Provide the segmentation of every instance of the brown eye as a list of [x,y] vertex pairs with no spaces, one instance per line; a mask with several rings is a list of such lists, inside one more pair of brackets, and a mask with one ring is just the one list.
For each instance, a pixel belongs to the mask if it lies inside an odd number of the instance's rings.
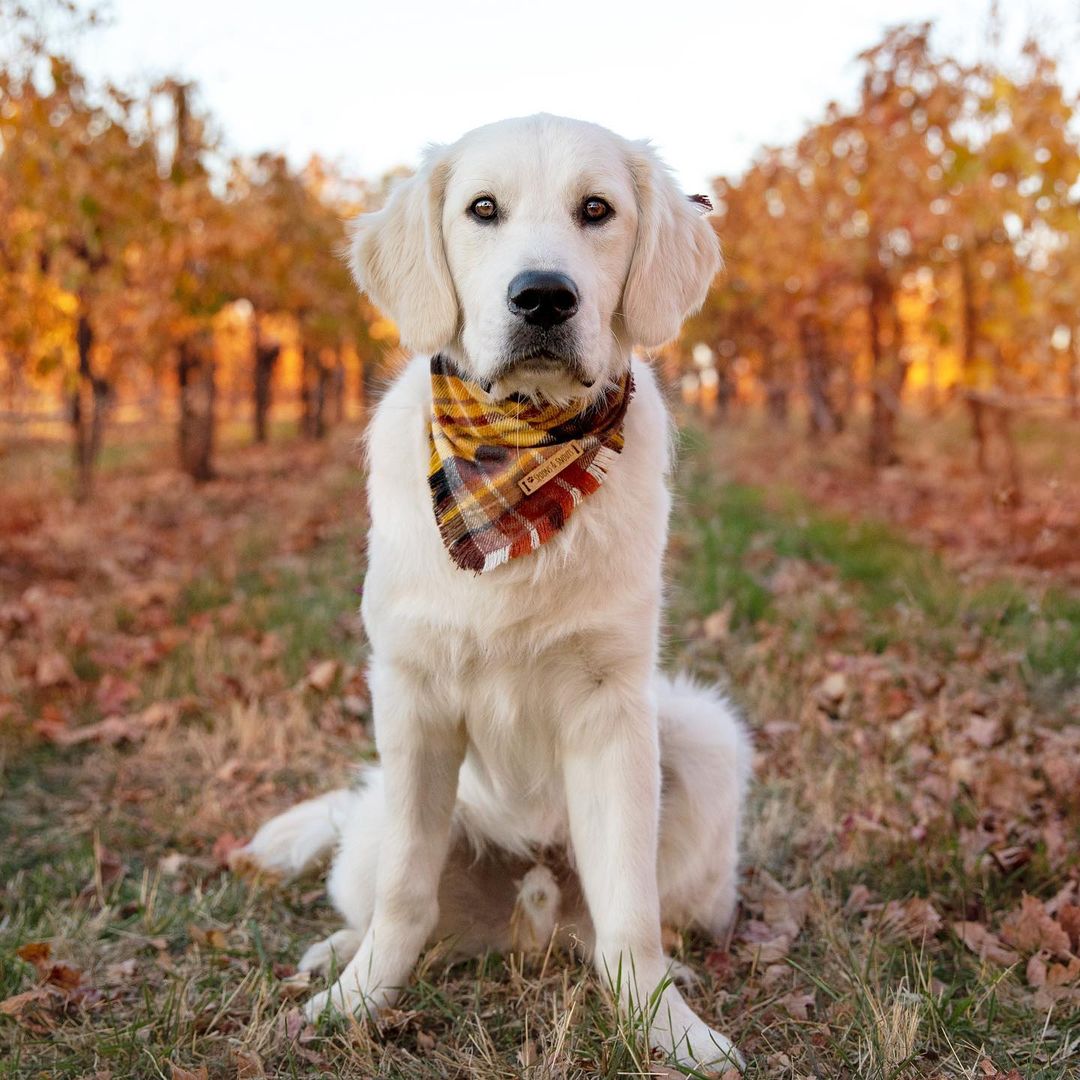
[[586,199],[582,207],[583,220],[587,223],[597,223],[604,220],[613,213],[612,209],[606,201],[597,197],[591,197]]
[[483,221],[490,221],[496,218],[498,211],[495,200],[489,197],[479,197],[469,206],[469,211],[473,217]]

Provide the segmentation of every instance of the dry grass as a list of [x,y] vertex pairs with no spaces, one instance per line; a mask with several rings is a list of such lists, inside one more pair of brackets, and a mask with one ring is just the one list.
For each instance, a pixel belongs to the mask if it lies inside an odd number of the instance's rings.
[[[329,447],[231,451],[221,479],[197,491],[172,474],[117,465],[90,509],[22,488],[19,526],[0,530],[0,722],[4,736],[0,948],[0,1000],[41,988],[41,999],[0,1016],[0,1075],[63,1077],[318,1077],[619,1077],[661,1068],[644,1054],[641,1024],[617,1024],[588,969],[568,957],[493,956],[455,964],[430,954],[399,1008],[372,1026],[303,1023],[289,977],[303,947],[336,926],[317,878],[277,889],[240,883],[222,871],[227,848],[271,811],[339,781],[372,749],[354,610],[363,561],[359,482],[344,432]],[[687,438],[672,553],[671,662],[727,678],[755,727],[759,772],[748,825],[743,913],[728,944],[685,935],[678,952],[703,977],[693,1003],[747,1052],[751,1077],[981,1077],[1066,1078],[1080,1063],[1080,993],[1057,938],[1078,874],[1080,761],[1076,594],[1048,580],[986,572],[967,578],[884,526],[853,524],[796,496],[729,483],[717,467],[734,444]],[[14,955],[15,948],[39,940],[83,975],[73,992]],[[118,741],[60,745],[113,711],[127,723]],[[978,956],[952,930],[955,922],[977,923],[1006,951]],[[1023,895],[1047,902],[1047,924],[1019,924]],[[41,678],[40,658],[57,654],[69,665],[61,682]],[[737,434],[742,453],[755,435]]]

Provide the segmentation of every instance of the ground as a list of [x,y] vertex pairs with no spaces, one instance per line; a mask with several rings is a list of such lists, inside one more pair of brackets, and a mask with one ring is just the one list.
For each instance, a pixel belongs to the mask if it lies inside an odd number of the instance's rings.
[[[0,457],[0,734],[3,740],[0,871],[0,1075],[58,1077],[605,1077],[665,1072],[641,1050],[640,1032],[616,1027],[587,968],[564,957],[491,956],[453,965],[430,954],[400,1005],[378,1025],[306,1025],[296,1003],[310,992],[292,974],[302,949],[337,926],[318,876],[281,887],[237,880],[224,869],[228,852],[271,812],[347,779],[356,762],[373,754],[356,607],[364,569],[362,485],[352,431],[338,431],[324,447],[282,439],[266,450],[226,439],[219,478],[196,489],[169,467],[165,449],[125,444],[110,452],[94,502],[78,507],[64,497],[60,452],[35,445]],[[1071,433],[1063,426],[1029,434],[1032,476],[1023,508],[998,506],[966,464],[958,425],[938,424],[895,470],[869,477],[858,465],[855,435],[811,454],[798,436],[748,422],[684,426],[670,562],[671,614],[667,663],[726,680],[755,733],[757,776],[749,814],[741,911],[730,941],[674,935],[677,953],[701,976],[692,1003],[746,1052],[749,1077],[1068,1077],[1080,1070],[1080,601],[1061,482],[1076,480],[1055,456]]]

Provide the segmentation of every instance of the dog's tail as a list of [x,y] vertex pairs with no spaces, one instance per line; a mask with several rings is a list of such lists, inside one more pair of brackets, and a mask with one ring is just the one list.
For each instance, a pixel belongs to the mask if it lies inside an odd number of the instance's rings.
[[286,880],[299,876],[331,853],[338,843],[343,828],[358,798],[358,793],[343,787],[302,802],[264,823],[248,843],[232,852],[229,859],[230,867],[236,872],[249,875],[260,874]]

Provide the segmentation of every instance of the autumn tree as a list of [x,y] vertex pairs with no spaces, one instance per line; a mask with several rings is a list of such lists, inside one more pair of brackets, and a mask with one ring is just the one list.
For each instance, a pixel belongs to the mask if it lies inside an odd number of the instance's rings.
[[[17,303],[4,308],[8,353],[17,353],[51,339],[53,346],[38,356],[38,363],[55,364],[61,371],[71,424],[78,494],[88,495],[117,372],[140,350],[141,307],[136,278],[147,240],[147,223],[154,220],[157,171],[153,148],[128,134],[136,101],[108,86],[93,99],[81,75],[62,57],[48,56],[44,72],[0,73],[0,196],[6,210],[0,247],[5,264],[36,304],[49,303],[49,314],[39,311],[29,326]],[[68,333],[56,336],[52,323],[65,321]]]
[[[964,65],[931,49],[929,24],[897,27],[860,56],[863,72],[858,104],[848,111],[834,105],[792,146],[762,150],[742,177],[716,181],[717,218],[729,268],[698,318],[688,325],[686,341],[709,340],[722,355],[742,354],[762,382],[771,414],[784,416],[787,392],[802,382],[811,435],[837,431],[844,423],[845,390],[861,380],[869,399],[868,458],[877,466],[897,459],[897,418],[914,349],[957,348],[961,355],[961,387],[971,410],[980,467],[985,468],[987,409],[1008,450],[1008,414],[991,402],[1031,392],[1060,367],[1066,396],[1076,395],[1076,268],[1080,222],[1076,182],[1080,171],[1075,127],[1076,103],[1065,92],[1051,60],[1031,42],[1012,75],[987,62]],[[1010,484],[1018,489],[1018,470],[1009,451]]]

